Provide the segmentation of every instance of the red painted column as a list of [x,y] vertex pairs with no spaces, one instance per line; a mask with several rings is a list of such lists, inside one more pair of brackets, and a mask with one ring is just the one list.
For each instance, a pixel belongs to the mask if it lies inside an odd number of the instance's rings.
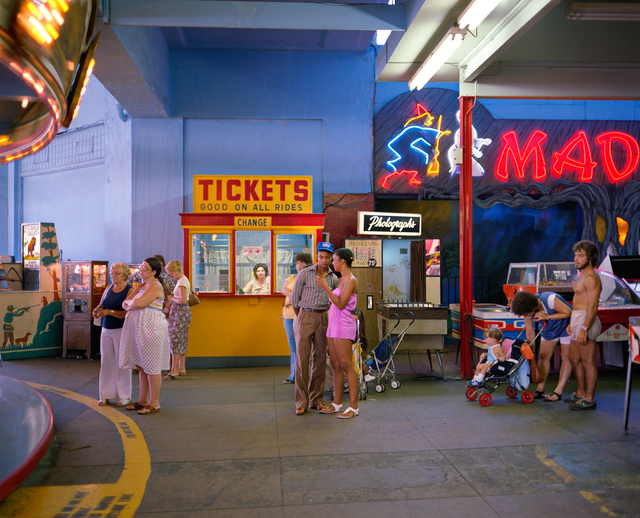
[[460,227],[459,234],[460,256],[460,359],[461,378],[472,377],[471,355],[471,341],[473,337],[473,288],[472,284],[473,276],[473,242],[472,227],[473,221],[472,212],[473,208],[472,193],[472,147],[473,143],[472,130],[472,108],[475,101],[474,97],[460,97],[460,130],[461,140],[460,144],[463,150],[463,163],[460,168]]

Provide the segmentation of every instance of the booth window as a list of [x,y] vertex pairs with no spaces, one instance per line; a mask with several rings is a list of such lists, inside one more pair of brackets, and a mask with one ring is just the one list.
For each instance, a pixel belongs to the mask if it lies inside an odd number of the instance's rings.
[[[240,294],[244,293],[243,289],[253,278],[253,270],[256,265],[261,264],[266,266],[267,274],[268,278],[272,279],[271,264],[271,231],[236,231],[235,235],[236,241],[235,247],[236,249],[236,293]],[[266,290],[263,295],[269,295],[271,290]]]
[[201,233],[192,235],[192,248],[193,268],[191,281],[194,291],[214,293],[230,293],[230,234]]
[[280,234],[276,236],[276,256],[277,260],[276,283],[276,288],[273,292],[280,292],[286,279],[292,274],[297,273],[295,266],[295,256],[299,253],[306,253],[313,257],[313,235],[309,234]]

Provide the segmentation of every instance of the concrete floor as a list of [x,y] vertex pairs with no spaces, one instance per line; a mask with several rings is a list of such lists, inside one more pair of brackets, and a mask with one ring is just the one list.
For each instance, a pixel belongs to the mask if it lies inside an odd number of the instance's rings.
[[[294,415],[293,386],[281,384],[287,375],[286,367],[189,371],[188,376],[162,384],[161,411],[144,417],[117,408],[139,426],[150,455],[150,474],[143,491],[135,516],[241,518],[345,516],[350,517],[510,517],[527,518],[640,516],[640,393],[631,394],[630,434],[623,434],[623,410],[626,369],[602,368],[597,393],[598,409],[587,412],[570,411],[566,404],[535,401],[529,405],[506,397],[503,385],[494,392],[492,405],[485,407],[465,399],[465,385],[454,362],[455,348],[443,355],[448,381],[419,378],[412,372],[429,373],[427,355],[396,356],[402,387],[377,394],[371,386],[368,399],[360,403],[361,415],[349,421],[311,411],[302,416]],[[89,492],[122,476],[124,457],[121,436],[113,423],[95,409],[55,392],[42,391],[54,409],[56,436],[46,456],[18,491],[40,486],[84,485]],[[23,381],[39,383],[97,399],[99,361],[45,358],[5,361],[0,373]],[[0,505],[0,516],[16,516],[7,505],[9,499]],[[640,369],[634,368],[635,387],[639,387]],[[575,387],[573,377],[564,393],[567,397]],[[69,506],[56,515],[75,516]],[[137,395],[137,379],[134,375],[134,395]],[[102,513],[87,514],[81,516],[107,516]]]

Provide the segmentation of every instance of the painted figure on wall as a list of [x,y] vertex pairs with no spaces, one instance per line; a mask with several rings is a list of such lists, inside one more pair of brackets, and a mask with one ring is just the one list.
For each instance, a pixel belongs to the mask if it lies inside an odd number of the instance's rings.
[[[482,157],[484,153],[480,150],[484,146],[488,146],[492,143],[492,139],[488,138],[478,138],[478,133],[474,125],[472,128],[472,177],[480,177],[484,175],[485,171],[483,167],[477,160]],[[454,163],[454,157],[455,149],[461,147],[460,130],[459,127],[454,136],[454,144],[448,149],[448,159],[450,166],[450,177],[460,173],[460,166],[455,164]],[[460,122],[460,111],[458,110],[456,114],[456,118],[459,126]]]
[[4,317],[3,322],[4,339],[3,340],[2,349],[6,348],[8,340],[10,348],[14,346],[14,331],[13,320],[24,315],[31,307],[20,308],[16,310],[12,304],[7,307],[7,312]]

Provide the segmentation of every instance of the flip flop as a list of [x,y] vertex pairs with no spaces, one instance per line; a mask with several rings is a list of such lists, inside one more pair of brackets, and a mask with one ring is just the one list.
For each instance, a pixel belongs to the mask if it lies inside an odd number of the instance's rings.
[[549,402],[556,402],[562,400],[562,394],[559,394],[555,392],[553,392],[549,395],[545,395],[544,401]]
[[154,413],[158,413],[160,410],[160,408],[157,408],[150,405],[148,405],[143,408],[137,412],[140,415],[144,415]]
[[177,377],[170,374],[168,374],[163,377],[163,380],[175,380],[176,378]]
[[343,410],[343,404],[337,405],[335,403],[331,403],[329,406],[322,409],[320,411],[321,414],[328,414],[340,412]]
[[131,411],[142,409],[146,406],[139,403],[140,402],[136,402],[131,405],[126,407],[126,410]]
[[534,395],[533,399],[544,399],[545,397],[545,392],[543,391],[537,391],[537,389],[534,393]]
[[347,419],[355,417],[359,415],[359,409],[355,409],[351,407],[348,407],[343,413],[338,416],[338,418],[345,419]]

